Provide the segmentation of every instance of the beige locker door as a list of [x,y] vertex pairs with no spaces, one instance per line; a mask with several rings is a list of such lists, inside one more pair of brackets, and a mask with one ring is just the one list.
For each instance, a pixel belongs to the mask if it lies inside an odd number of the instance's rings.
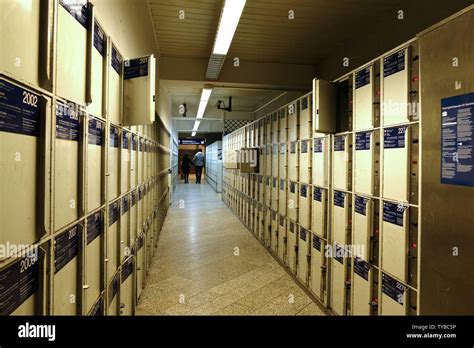
[[265,210],[263,206],[263,204],[259,204],[259,228],[258,226],[259,232],[258,234],[259,240],[263,241],[264,240],[265,226]]
[[287,236],[286,223],[286,219],[284,215],[279,215],[278,234],[278,256],[282,262],[286,262],[286,244]]
[[353,204],[354,208],[353,235],[353,243],[354,247],[353,251],[355,255],[365,261],[369,261],[370,255],[370,241],[372,233],[373,220],[373,203],[372,199],[355,195]]
[[407,239],[408,231],[407,226],[409,222],[408,215],[408,208],[402,204],[398,204],[389,202],[383,202],[383,219],[381,232],[382,246],[382,268],[389,273],[403,281],[407,281],[408,237]]
[[108,228],[106,232],[106,259],[107,281],[111,281],[118,267],[119,262],[118,251],[119,226],[120,210],[120,200],[117,200],[109,204],[108,211]]
[[299,171],[299,180],[300,182],[309,184],[310,183],[312,174],[311,173],[311,164],[310,160],[311,160],[310,144],[310,140],[302,140],[300,143],[300,148]]
[[271,250],[275,253],[279,252],[278,251],[278,230],[279,222],[278,215],[276,211],[272,211],[271,216],[271,233],[270,244]]
[[130,139],[131,133],[124,129],[122,130],[121,151],[121,159],[120,164],[121,168],[120,173],[120,191],[122,194],[130,190],[131,164],[130,160],[131,156],[130,143]]
[[254,202],[253,211],[253,228],[252,230],[255,236],[259,236],[260,217],[259,216],[259,204],[258,202]]
[[266,183],[265,198],[265,204],[267,207],[271,207],[271,200],[272,194],[271,190],[272,182],[272,178],[268,176],[266,177],[265,178]]
[[298,159],[297,146],[297,142],[290,142],[290,146],[288,160],[288,179],[294,181],[298,181]]
[[280,142],[279,141],[279,114],[280,113],[276,112],[272,114],[272,138],[271,142],[272,144]]
[[265,118],[265,131],[266,137],[265,144],[267,144],[267,146],[272,143],[272,115],[267,115]]
[[381,310],[381,315],[400,315],[402,316],[407,315],[409,305],[408,303],[407,288],[404,284],[384,273],[382,273],[382,287]]
[[287,215],[291,220],[296,221],[297,221],[298,215],[298,184],[295,182],[290,182],[289,185],[288,198],[287,211]]
[[286,143],[282,143],[280,144],[279,161],[279,178],[282,179],[286,179],[287,177],[287,166]]
[[[51,101],[41,95],[20,87],[4,79],[0,79],[0,170],[1,174],[0,187],[0,224],[2,228],[0,235],[0,244],[5,246],[8,242],[14,244],[32,244],[39,240],[44,233],[49,230],[48,219],[45,208],[41,209],[42,198],[37,200],[37,191],[45,195],[44,200],[48,200],[49,184],[50,179],[41,151],[42,147],[49,142],[49,132],[45,132],[46,127],[50,128],[51,112]],[[0,8],[6,5],[1,1]]]
[[100,295],[102,288],[102,242],[104,227],[104,216],[103,211],[99,211],[90,215],[87,219],[87,230],[85,256],[85,290],[86,312],[89,312],[92,307],[94,306],[95,302]]
[[334,243],[332,251],[333,252],[331,266],[331,307],[334,312],[339,315],[345,315],[346,305],[345,306],[346,296],[346,277],[345,266],[347,259],[342,256],[338,256],[343,252],[343,248]]
[[299,205],[299,211],[298,215],[299,215],[298,221],[301,226],[306,229],[310,229],[311,215],[311,186],[304,184],[300,184],[300,191],[299,202],[298,207]]
[[348,188],[349,170],[348,172],[349,158],[349,152],[348,135],[341,135],[339,136],[334,136],[333,159],[333,184],[335,188],[340,189],[347,190]]
[[408,126],[388,128],[384,129],[383,150],[383,191],[382,196],[393,200],[408,201],[409,181],[409,142],[410,144]]
[[278,206],[278,210],[280,214],[285,215],[286,215],[287,207],[287,184],[286,180],[280,179],[279,182]]
[[406,47],[385,57],[381,61],[383,74],[381,94],[381,101],[382,105],[381,109],[382,119],[383,126],[388,126],[396,124],[404,123],[409,121],[408,113],[409,91],[409,56],[408,47]]
[[76,315],[80,314],[79,307],[80,294],[79,289],[80,287],[78,283],[80,266],[79,251],[81,250],[82,232],[82,224],[77,224],[56,236],[54,239],[54,265],[52,315]]
[[92,101],[87,105],[87,110],[94,115],[103,117],[103,102],[105,74],[104,63],[106,60],[107,49],[106,44],[107,38],[102,28],[98,22],[94,19],[94,29],[91,68],[91,97]]
[[309,101],[311,97],[306,96],[301,99],[300,100],[300,112],[299,119],[300,117],[299,127],[300,135],[300,139],[309,139],[312,137],[312,133],[311,124],[310,124],[312,116],[311,115],[311,109],[309,106]]
[[82,176],[80,172],[80,157],[82,138],[82,129],[83,116],[78,114],[76,111],[63,104],[56,104],[56,124],[55,147],[54,194],[54,199],[55,231],[78,219],[82,203],[82,197],[79,192],[79,188],[81,185]]
[[312,184],[323,187],[327,187],[327,177],[328,153],[327,149],[328,145],[328,138],[325,137],[313,138],[313,148],[312,171]]
[[279,183],[278,179],[274,177],[273,179],[272,177],[272,188],[271,192],[272,196],[271,201],[271,208],[276,211],[276,210],[278,210],[279,203],[278,205],[279,187]]
[[322,293],[323,285],[323,268],[325,264],[324,261],[324,241],[317,235],[313,234],[312,237],[311,253],[310,280],[309,286],[311,291],[314,293],[319,300],[323,299]]
[[361,132],[355,134],[355,141],[354,168],[355,166],[354,184],[355,192],[371,195],[375,194],[374,193],[374,149],[372,145],[374,143],[373,136],[373,132]]
[[140,296],[143,289],[144,284],[145,270],[145,250],[144,246],[145,240],[145,235],[142,233],[137,239],[137,244],[136,249],[137,247],[136,256],[137,264],[136,268],[137,272],[136,295],[136,299],[138,300]]
[[258,166],[258,171],[261,175],[265,174],[266,166],[265,147],[260,147],[258,150],[259,155]]
[[270,247],[271,238],[272,220],[272,212],[270,208],[267,208],[265,214],[264,234],[264,241],[263,239],[264,244],[266,247]]
[[288,128],[288,140],[289,142],[293,142],[298,140],[298,112],[297,107],[298,103],[296,102],[292,102],[294,103],[289,104],[287,108]]
[[374,100],[373,95],[374,86],[373,77],[373,73],[374,67],[371,65],[356,71],[353,75],[353,98],[354,120],[354,129],[355,131],[373,128],[373,104]]
[[299,229],[298,252],[298,259],[297,263],[298,267],[297,272],[297,277],[304,283],[302,284],[308,285],[308,270],[309,272],[308,263],[308,256],[310,252],[310,240],[311,236],[309,232],[304,228],[300,226]]
[[90,117],[88,121],[88,136],[87,159],[87,211],[89,212],[98,208],[102,202],[102,197],[103,157],[104,133],[105,127],[105,123],[95,118]]
[[287,222],[288,229],[287,236],[287,264],[291,271],[296,274],[297,259],[296,248],[298,241],[297,230],[296,232],[297,226],[295,222],[288,219]]
[[138,190],[134,190],[131,192],[130,213],[130,217],[131,221],[130,226],[130,244],[134,243],[138,235]]
[[120,285],[120,275],[118,271],[113,275],[113,276],[111,281],[108,283],[107,292],[108,305],[107,308],[107,315],[112,316],[120,315],[119,314],[119,304],[118,293]]
[[84,105],[86,101],[86,75],[87,47],[87,30],[90,13],[87,7],[87,0],[77,0],[74,5],[68,5],[66,1],[61,1],[57,9],[56,67],[56,91],[59,96],[79,104]]
[[279,114],[279,127],[280,131],[279,136],[279,141],[280,143],[284,143],[287,142],[287,138],[288,126],[287,121],[286,108],[282,108],[284,109],[280,109]]
[[119,185],[120,163],[120,128],[112,125],[110,125],[109,134],[109,144],[108,167],[108,199],[112,200],[119,196]]
[[348,223],[348,214],[349,206],[346,193],[339,191],[334,191],[333,200],[333,218],[332,222],[333,230],[333,241],[339,244],[346,244],[346,235]]
[[120,297],[120,315],[127,315],[129,316],[134,314],[134,295],[133,291],[134,281],[134,270],[135,266],[133,257],[130,257],[125,260],[121,266],[121,270],[120,272],[121,276]]
[[120,260],[123,260],[131,254],[131,240],[129,239],[130,235],[130,197],[127,193],[120,200],[121,205],[120,210],[121,215],[120,222]]
[[265,186],[263,182],[264,180],[264,176],[262,175],[258,175],[259,194],[259,198],[258,199],[259,203],[264,203],[264,195],[266,186]]
[[263,118],[259,120],[259,146],[263,146],[266,144],[265,137],[265,118]]
[[112,44],[111,49],[111,60],[108,68],[109,70],[108,77],[109,75],[108,90],[108,102],[109,106],[108,111],[108,117],[110,121],[117,125],[122,124],[123,94],[122,92],[123,88],[123,82],[122,78],[123,72],[123,60],[121,55],[114,44]]
[[134,134],[131,134],[131,142],[130,163],[130,188],[133,189],[138,185],[137,180],[138,172],[137,168],[137,164],[138,156],[137,157],[138,149],[138,136]]
[[312,232],[316,234],[321,237],[324,237],[325,235],[326,203],[326,190],[318,187],[313,186],[313,194],[311,222],[311,226]]
[[354,257],[353,262],[353,275],[352,282],[353,300],[352,307],[351,311],[352,315],[371,315],[371,305],[370,307],[371,300],[373,279],[373,271],[370,264],[369,264],[363,260]]

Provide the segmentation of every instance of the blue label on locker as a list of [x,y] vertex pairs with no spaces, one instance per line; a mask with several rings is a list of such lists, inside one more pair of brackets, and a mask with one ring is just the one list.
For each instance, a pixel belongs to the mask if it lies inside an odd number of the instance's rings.
[[300,228],[300,233],[299,231],[300,238],[301,240],[306,241],[307,233],[307,232],[304,228]]
[[403,223],[404,213],[407,207],[401,203],[398,204],[389,202],[384,202],[383,205],[383,221],[398,225],[399,226],[403,226]]
[[405,134],[407,127],[408,126],[404,126],[400,127],[396,127],[384,129],[384,149],[400,148],[404,148],[405,146]]
[[405,68],[405,49],[403,49],[399,51],[392,54],[383,58],[383,77],[387,77],[400,71],[403,71]]
[[303,184],[301,184],[300,187],[300,193],[301,197],[307,197],[307,185]]
[[323,151],[323,139],[321,138],[314,138],[313,141],[313,152],[316,153],[322,153]]
[[309,141],[305,140],[301,142],[301,153],[307,153],[308,151],[308,142]]
[[94,305],[89,315],[92,316],[101,316],[103,312],[103,300],[102,295]]
[[447,98],[441,100],[441,126],[442,130],[441,139],[441,183],[446,184],[469,186],[474,186],[474,121],[474,93],[461,95]]
[[333,258],[339,262],[339,263],[343,264],[343,260],[345,253],[345,251],[343,247],[338,245],[339,244],[334,243],[333,248]]
[[114,126],[110,125],[109,134],[110,134],[109,145],[112,147],[118,148],[119,146],[119,128]]
[[114,298],[118,291],[119,287],[119,275],[117,271],[112,281],[109,285],[108,292],[109,292],[108,297],[109,307],[112,302]]
[[105,56],[105,34],[103,30],[96,20],[95,22],[94,20],[94,46],[97,50],[102,56]]
[[355,212],[357,213],[365,216],[366,215],[366,211],[368,199],[364,197],[359,196],[355,196]]
[[337,206],[344,208],[345,202],[345,195],[347,195],[343,192],[338,191],[334,191],[334,205]]
[[356,133],[356,149],[357,151],[362,150],[370,150],[371,142],[371,136],[372,132],[359,132],[361,133]]
[[322,202],[322,194],[323,190],[321,188],[315,187],[313,189],[313,200],[320,202]]
[[136,135],[132,135],[132,150],[136,151],[137,150],[137,146],[138,138]]
[[305,98],[301,99],[301,110],[304,110],[308,108],[308,100],[306,96]]
[[314,235],[313,234],[312,241],[312,247],[319,251],[321,251],[321,240],[318,236]]
[[334,151],[344,151],[345,149],[345,136],[335,136],[334,139]]
[[79,141],[80,129],[80,125],[79,116],[76,111],[70,108],[65,105],[57,104],[56,107],[56,138],[67,140],[75,141]]
[[355,73],[355,88],[357,89],[369,84],[370,82],[370,67],[367,67]]
[[0,131],[32,136],[40,136],[40,122],[41,102],[40,95],[31,92],[0,79]]
[[406,286],[399,282],[395,279],[384,273],[382,273],[382,292],[388,296],[401,305],[403,305],[404,301],[404,295],[407,288]]
[[120,210],[119,201],[112,202],[114,203],[109,204],[109,226],[113,225],[118,219],[120,212]]
[[296,183],[294,182],[290,182],[290,191],[291,193],[295,193],[296,191]]
[[355,259],[354,257],[354,272],[361,277],[367,281],[368,281],[369,273],[369,271],[371,267],[371,265],[361,259],[356,257]]
[[293,233],[294,233],[295,227],[295,225],[293,221],[290,221],[289,228],[290,232]]
[[63,233],[54,239],[54,255],[55,259],[54,264],[55,269],[54,273],[56,274],[58,272],[74,258],[78,255],[79,245],[79,235],[81,231],[82,226],[78,224]]
[[281,179],[280,180],[280,190],[284,190],[285,188],[285,180]]
[[129,149],[129,139],[130,133],[124,130],[123,129],[122,136],[122,148],[125,149]]
[[291,142],[290,145],[290,153],[295,154],[296,152],[296,142]]
[[59,0],[59,4],[68,12],[87,30],[89,13],[87,4],[89,0]]
[[284,155],[286,152],[285,148],[286,146],[283,142],[280,146],[280,154]]
[[103,230],[103,216],[102,212],[96,212],[87,218],[87,244],[89,244],[99,236],[102,234]]
[[130,200],[128,195],[126,195],[121,198],[121,215],[126,214],[124,213],[128,212],[130,204]]
[[39,285],[39,267],[38,256],[37,252],[30,255],[15,262],[0,272],[0,316],[8,316],[24,303],[27,299],[38,291]]
[[279,217],[279,222],[280,226],[281,226],[283,227],[285,223],[285,217],[281,215]]
[[131,192],[131,205],[132,207],[136,204],[137,200],[137,190],[135,190]]
[[127,59],[124,63],[124,80],[126,80],[140,77],[149,75],[148,74],[148,62],[149,58],[147,57],[141,57],[143,58],[139,58],[128,60]]
[[103,144],[103,133],[104,123],[96,119],[92,118],[91,118],[88,123],[88,144],[102,146]]
[[131,257],[130,257],[123,263],[121,271],[121,281],[122,283],[127,280],[128,277],[132,274],[134,266],[133,258]]
[[114,45],[112,45],[111,64],[114,70],[120,75],[121,75],[122,71],[122,57]]

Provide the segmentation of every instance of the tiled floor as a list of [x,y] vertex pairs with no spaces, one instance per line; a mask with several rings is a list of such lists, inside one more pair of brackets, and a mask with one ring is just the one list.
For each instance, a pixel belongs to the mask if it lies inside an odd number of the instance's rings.
[[157,250],[146,280],[146,284],[137,307],[137,315],[325,315],[321,310],[294,281],[242,224],[221,200],[220,195],[215,193],[204,181],[201,185],[192,183],[178,185],[160,237]]

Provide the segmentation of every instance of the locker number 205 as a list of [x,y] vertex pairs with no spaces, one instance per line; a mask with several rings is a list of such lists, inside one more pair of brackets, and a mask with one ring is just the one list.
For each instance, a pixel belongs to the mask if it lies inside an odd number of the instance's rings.
[[23,103],[29,105],[36,107],[37,107],[38,97],[35,95],[24,91],[23,94]]

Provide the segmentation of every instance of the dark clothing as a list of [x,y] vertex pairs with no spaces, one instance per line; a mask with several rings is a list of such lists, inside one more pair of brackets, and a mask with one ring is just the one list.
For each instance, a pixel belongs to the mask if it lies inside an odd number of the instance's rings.
[[181,165],[182,173],[183,171],[185,183],[188,183],[189,181],[190,166],[191,162],[190,158],[188,156],[184,156],[186,157],[183,157]]
[[203,167],[204,166],[200,166],[196,165],[195,167],[196,171],[196,183],[201,183],[201,178]]

